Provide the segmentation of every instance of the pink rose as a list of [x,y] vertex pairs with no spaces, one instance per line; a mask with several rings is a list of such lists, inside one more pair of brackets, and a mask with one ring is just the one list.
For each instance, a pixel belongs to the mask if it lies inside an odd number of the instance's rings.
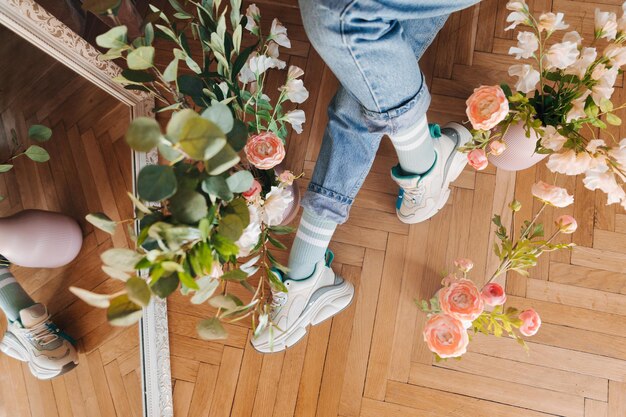
[[469,119],[474,129],[481,130],[489,130],[493,128],[506,117],[509,111],[508,101],[504,92],[499,86],[482,86],[475,89],[473,94],[467,99],[466,103],[467,107],[466,112]]
[[460,279],[443,288],[439,292],[439,302],[442,311],[447,314],[460,321],[473,321],[484,311],[484,304],[478,289],[472,281],[467,279]]
[[472,260],[465,258],[459,258],[454,261],[455,266],[461,271],[466,273],[468,272],[472,269],[474,265]]
[[541,325],[541,320],[539,315],[534,309],[530,308],[520,313],[518,317],[523,322],[519,329],[521,334],[525,336],[531,336],[535,335],[538,331]]
[[284,170],[286,171],[281,172],[278,177],[279,182],[283,183],[287,185],[292,185],[295,179],[295,175],[290,171],[288,170]]
[[544,202],[553,206],[562,208],[568,206],[573,203],[574,197],[568,194],[566,189],[548,184],[542,181],[540,181],[533,185],[531,189],[532,195]]
[[495,283],[489,283],[483,287],[481,292],[481,296],[485,304],[492,306],[497,306],[502,305],[506,302],[507,298],[503,288],[499,284]]
[[450,286],[452,283],[457,281],[460,279],[455,275],[457,274],[452,273],[443,278],[441,282],[444,287]]
[[488,160],[485,153],[484,149],[474,149],[467,155],[468,163],[474,168],[479,171],[485,169],[488,165]]
[[436,314],[431,316],[425,325],[423,335],[429,349],[440,357],[445,358],[459,357],[466,352],[469,341],[469,336],[462,323],[458,320],[444,314]]
[[242,195],[246,200],[250,201],[255,199],[260,195],[262,188],[261,184],[255,179],[252,185],[249,190],[245,191]]
[[244,148],[245,155],[250,163],[259,169],[267,170],[272,168],[279,164],[285,158],[285,148],[281,139],[271,132],[268,132],[250,137]]
[[495,156],[501,155],[504,151],[506,149],[506,145],[503,141],[493,140],[489,145],[490,153]]
[[572,216],[568,215],[562,215],[556,219],[555,224],[559,228],[560,232],[566,234],[570,234],[575,232],[577,228],[577,221]]

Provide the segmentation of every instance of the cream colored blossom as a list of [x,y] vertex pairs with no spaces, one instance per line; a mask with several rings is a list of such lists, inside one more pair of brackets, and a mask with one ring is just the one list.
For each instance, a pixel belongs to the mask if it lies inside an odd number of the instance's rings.
[[515,85],[516,90],[521,92],[528,93],[534,90],[540,79],[540,75],[538,71],[534,69],[531,65],[525,64],[517,64],[510,67],[508,71],[509,75],[518,77],[518,80]]
[[586,152],[580,152],[578,153],[570,149],[560,153],[551,154],[546,164],[546,165],[550,171],[570,175],[578,175],[584,173],[589,169],[590,169],[593,163],[593,158]]
[[287,35],[287,29],[283,26],[279,20],[275,18],[272,22],[269,38],[274,41],[279,45],[287,48],[291,48],[291,43]]
[[556,30],[561,30],[566,29],[570,26],[566,24],[563,21],[564,14],[559,12],[555,14],[550,12],[540,15],[538,23],[538,30],[541,31],[545,30],[550,33]]
[[284,91],[289,99],[291,101],[295,103],[301,103],[305,101],[309,96],[309,92],[304,86],[303,81],[299,79],[289,79],[285,85],[281,87],[281,91]]
[[618,73],[618,67],[613,67],[604,72],[604,73],[597,82],[592,88],[591,91],[592,91],[591,95],[595,103],[599,105],[603,99],[610,99],[614,91],[614,85],[616,81]]
[[617,183],[614,172],[610,171],[607,165],[600,165],[590,170],[586,174],[586,176],[583,180],[585,187],[591,190],[595,190],[599,189],[607,194],[607,204],[622,203],[626,198],[625,190]]
[[616,14],[613,12],[604,12],[596,8],[595,11],[595,38],[605,38],[608,40],[612,40],[616,38],[617,30],[617,25]]
[[544,129],[544,133],[540,140],[541,145],[545,148],[555,151],[560,151],[567,140],[567,138],[563,136],[558,132],[554,126],[548,126]]
[[577,44],[569,41],[554,44],[549,48],[545,55],[546,65],[547,70],[556,68],[560,69],[564,69],[573,64],[578,57],[579,53]]
[[568,66],[565,70],[565,74],[571,74],[575,75],[581,79],[583,79],[586,73],[590,66],[595,60],[597,56],[597,52],[595,48],[584,47],[582,50],[578,58],[572,65]]
[[302,110],[299,109],[290,111],[284,115],[284,120],[290,123],[295,132],[299,134],[303,132],[302,124],[306,121],[305,112]]
[[586,99],[592,92],[588,90],[580,97],[572,101],[573,108],[568,112],[566,118],[567,122],[578,119],[587,117],[584,111],[585,103]]
[[580,46],[582,43],[582,38],[578,32],[576,31],[572,31],[568,32],[564,35],[562,40],[564,41],[571,42],[575,43]]
[[609,44],[605,49],[603,55],[608,58],[612,66],[622,67],[626,63],[626,47],[621,46],[614,44]]
[[284,212],[293,200],[293,195],[287,188],[272,186],[270,191],[267,195],[261,211],[261,218],[264,224],[268,226],[275,226],[280,224],[284,218]]
[[534,33],[525,31],[520,31],[517,36],[518,42],[517,46],[511,47],[508,53],[511,55],[515,55],[516,59],[524,58],[529,58],[533,56],[535,51],[537,51],[539,45],[537,37]]

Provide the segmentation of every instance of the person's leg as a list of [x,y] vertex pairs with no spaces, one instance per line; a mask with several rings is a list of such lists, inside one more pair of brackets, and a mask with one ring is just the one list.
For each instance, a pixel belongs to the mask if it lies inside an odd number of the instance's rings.
[[9,321],[13,322],[19,318],[19,312],[24,309],[36,304],[33,300],[19,284],[11,272],[8,267],[0,266],[0,309],[2,309]]

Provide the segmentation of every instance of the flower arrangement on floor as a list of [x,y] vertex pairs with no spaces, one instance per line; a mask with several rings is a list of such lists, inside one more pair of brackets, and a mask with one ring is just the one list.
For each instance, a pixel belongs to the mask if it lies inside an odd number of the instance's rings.
[[[611,99],[617,77],[626,61],[626,14],[619,18],[612,12],[595,11],[595,38],[593,47],[584,46],[581,36],[575,31],[564,33],[561,41],[547,46],[554,33],[568,29],[563,13],[544,13],[537,17],[530,13],[528,6],[523,0],[508,1],[506,8],[512,12],[507,16],[508,30],[523,26],[530,30],[517,32],[518,45],[510,48],[509,53],[519,59],[527,59],[531,62],[513,65],[509,69],[509,75],[517,77],[514,91],[507,85],[478,87],[467,101],[467,114],[472,125],[473,141],[464,148],[468,155],[469,164],[480,171],[488,165],[488,154],[496,156],[505,151],[507,144],[507,132],[513,126],[522,124],[528,138],[537,135],[536,153],[549,154],[547,166],[552,172],[570,175],[584,174],[584,186],[592,191],[598,189],[607,194],[609,204],[618,203],[626,208],[626,139],[617,140],[608,129],[608,125],[621,125],[621,120],[614,112],[625,107],[626,103],[615,107]],[[605,43],[601,50],[600,43]]]
[[[461,357],[467,350],[472,334],[481,333],[498,337],[507,336],[516,340],[527,349],[524,339],[520,336],[532,336],[537,333],[541,324],[540,316],[532,308],[522,311],[512,308],[503,309],[507,298],[503,287],[493,280],[509,271],[514,271],[526,275],[528,269],[536,265],[538,257],[547,252],[572,247],[572,243],[552,243],[559,234],[572,234],[578,226],[573,216],[563,215],[555,219],[556,231],[545,239],[543,225],[536,221],[546,206],[565,207],[573,203],[573,196],[569,195],[566,189],[540,182],[532,186],[532,194],[544,204],[532,220],[523,222],[518,239],[514,240],[513,233],[508,231],[502,223],[500,215],[495,215],[492,220],[497,228],[495,233],[500,242],[493,248],[501,263],[481,290],[467,277],[473,267],[472,260],[460,258],[455,261],[456,271],[446,276],[442,282],[443,286],[432,299],[417,301],[419,308],[429,315],[423,333],[424,339],[437,360]],[[515,215],[521,208],[521,203],[514,201],[508,206],[512,212],[513,225],[515,225]]]
[[[283,224],[286,210],[292,203],[295,175],[278,167],[284,158],[289,124],[299,134],[305,119],[304,111],[286,109],[307,99],[308,93],[302,81],[303,70],[289,66],[277,100],[273,102],[265,92],[268,69],[285,69],[286,63],[279,59],[280,47],[291,47],[286,29],[274,18],[269,34],[262,34],[259,9],[253,4],[249,6],[245,15],[241,15],[241,1],[187,2],[195,6],[192,13],[174,0],[169,0],[176,13],[170,16],[153,6],[142,36],[129,42],[125,26],[117,26],[97,38],[98,45],[108,49],[102,59],[123,59],[128,67],[115,79],[129,89],[138,89],[152,94],[161,106],[156,112],[173,112],[164,133],[155,119],[139,118],[132,121],[126,134],[127,143],[136,151],[147,152],[156,147],[168,164],[145,166],[139,173],[137,180],[137,197],[130,195],[140,222],[135,249],[114,248],[102,253],[103,269],[111,277],[125,281],[124,289],[114,294],[96,294],[83,289],[70,288],[75,294],[89,304],[106,309],[109,322],[114,325],[130,325],[140,318],[142,310],[154,296],[165,298],[178,289],[194,304],[209,303],[214,309],[214,316],[200,321],[197,326],[198,334],[205,339],[222,339],[228,336],[222,323],[251,318],[255,335],[273,324],[269,315],[270,290],[287,291],[271,268],[286,269],[276,259],[270,248],[286,249],[277,237],[293,231]],[[163,70],[156,67],[154,41],[155,33],[173,43],[173,59]],[[120,223],[133,223],[136,219],[115,222],[101,212],[86,217],[97,227],[112,234]],[[191,55],[189,32],[202,50],[202,60]],[[240,285],[251,293],[245,301],[234,294],[231,285]],[[249,31],[254,41],[250,46],[242,47],[243,30]]]
[[[12,161],[19,157],[24,156],[35,162],[47,162],[50,158],[48,152],[40,146],[36,145],[30,145],[27,149],[19,153],[13,153],[6,162],[0,163],[0,173],[4,173],[12,170],[14,166]],[[28,130],[28,138],[37,142],[46,142],[52,137],[52,130],[46,126],[34,124],[30,126]],[[11,129],[10,132],[13,149],[20,149],[20,142],[15,129]],[[0,202],[4,200],[4,196],[0,195]]]

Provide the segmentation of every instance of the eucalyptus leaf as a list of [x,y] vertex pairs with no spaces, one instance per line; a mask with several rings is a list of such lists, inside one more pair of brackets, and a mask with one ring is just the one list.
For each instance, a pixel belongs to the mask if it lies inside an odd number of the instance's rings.
[[139,70],[148,69],[152,67],[154,58],[155,48],[151,46],[143,46],[129,52],[127,56],[127,63],[129,68],[133,70]]
[[168,276],[163,276],[159,278],[156,282],[151,285],[151,289],[154,294],[163,299],[167,297],[173,293],[178,287],[180,282],[177,274],[172,274]]
[[248,275],[243,271],[239,269],[229,271],[222,275],[221,279],[227,281],[243,281],[247,279]]
[[50,157],[47,151],[43,148],[39,146],[35,145],[31,145],[24,153],[28,158],[36,162],[45,162],[49,161]]
[[252,174],[249,171],[243,170],[235,173],[226,179],[228,186],[233,193],[242,193],[249,190],[253,184],[254,178]]
[[222,308],[220,309],[230,310],[243,305],[243,303],[240,299],[233,295],[229,294],[220,294],[210,299],[209,302],[210,305],[216,308]]
[[188,55],[185,59],[185,61],[187,65],[189,68],[190,69],[197,74],[201,74],[202,72],[202,70],[198,64],[189,56]]
[[128,197],[130,198],[133,203],[134,207],[139,211],[145,214],[151,214],[152,212],[147,206],[131,193],[127,192]]
[[165,69],[163,73],[163,79],[168,82],[172,82],[176,81],[177,76],[178,72],[178,64],[179,60],[175,57],[168,65]]
[[179,151],[170,145],[165,140],[160,142],[157,146],[160,155],[167,160],[173,163],[175,163],[184,159],[184,154]]
[[204,180],[202,184],[202,188],[205,192],[211,196],[213,196],[225,201],[231,201],[234,197],[225,179],[218,176],[209,177]]
[[142,317],[142,308],[130,300],[127,294],[123,294],[112,299],[107,311],[107,318],[110,324],[116,326],[129,326],[136,323]]
[[137,179],[137,188],[139,197],[147,201],[161,201],[174,195],[177,190],[177,183],[175,174],[172,167],[160,165],[149,165],[142,168]]
[[152,23],[149,22],[145,24],[144,31],[144,36],[145,44],[148,46],[152,45],[152,44],[154,40],[154,28]]
[[208,206],[205,197],[201,194],[195,191],[186,189],[182,189],[171,198],[169,208],[176,220],[182,223],[189,224],[195,224],[208,214]]
[[0,173],[2,173],[10,171],[12,168],[13,170],[13,165],[11,164],[0,164]]
[[160,140],[161,136],[161,130],[158,122],[154,119],[146,117],[139,117],[132,120],[126,133],[125,137],[128,144],[134,150],[141,152],[147,152],[156,147]]
[[131,302],[144,307],[148,305],[150,301],[151,297],[151,292],[146,281],[143,279],[136,276],[129,278],[126,282],[126,287],[128,298]]
[[199,287],[199,288],[191,298],[191,304],[202,304],[211,297],[219,286],[220,280],[210,276],[205,276],[200,278],[196,281]]
[[68,290],[80,299],[89,305],[99,308],[105,308],[109,307],[110,303],[110,296],[106,294],[98,294],[84,289],[71,286]]
[[82,9],[93,13],[97,15],[102,14],[107,14],[108,11],[117,9],[120,5],[122,0],[84,0],[82,3]]
[[238,152],[242,150],[245,146],[247,142],[248,136],[248,131],[246,125],[241,121],[235,118],[232,129],[228,132],[227,137],[228,144],[232,147],[234,151]]
[[101,268],[106,274],[112,278],[117,279],[122,281],[126,281],[130,278],[129,277],[128,273],[125,272],[111,266],[106,265],[102,265]]
[[101,254],[101,259],[104,264],[126,272],[135,272],[135,265],[142,259],[142,255],[130,249],[122,248],[111,248]]
[[231,201],[229,205],[225,207],[224,212],[229,213],[235,214],[241,219],[243,227],[246,228],[250,223],[250,211],[246,202],[243,198],[239,197]]
[[107,233],[112,235],[115,231],[118,223],[110,219],[106,214],[98,212],[100,213],[91,213],[85,216],[86,220],[93,225],[99,229]]
[[[96,44],[102,48],[113,49],[118,49],[126,47],[127,37],[127,27],[123,25],[112,28],[106,32],[96,37]],[[122,0],[117,0],[118,2]]]
[[47,141],[51,138],[52,134],[52,130],[48,127],[43,125],[39,125],[31,125],[28,130],[28,136],[29,138],[38,142],[43,142]]
[[187,120],[181,131],[181,137],[179,141],[182,150],[191,158],[197,160],[204,160],[212,158],[222,150],[226,144],[226,139],[224,134],[217,125],[201,117],[194,117]]
[[207,162],[206,171],[211,175],[218,175],[223,173],[229,169],[233,167],[240,162],[240,158],[238,154],[233,149],[229,144],[223,147],[221,151]]
[[201,320],[197,325],[196,329],[198,334],[202,339],[207,340],[222,340],[227,338],[227,333],[220,321],[216,318],[211,318],[209,319]]
[[222,217],[219,222],[218,226],[220,234],[229,239],[235,242],[240,238],[243,232],[244,228],[242,220],[238,216],[234,214],[229,214]]
[[222,103],[214,103],[209,107],[204,110],[201,115],[203,117],[217,125],[224,133],[228,133],[232,130],[234,123],[234,118],[231,111],[228,106]]
[[180,140],[182,136],[183,128],[188,121],[193,118],[199,117],[197,113],[190,109],[183,109],[183,110],[173,113],[167,125],[166,130],[166,136],[172,143],[176,143]]

